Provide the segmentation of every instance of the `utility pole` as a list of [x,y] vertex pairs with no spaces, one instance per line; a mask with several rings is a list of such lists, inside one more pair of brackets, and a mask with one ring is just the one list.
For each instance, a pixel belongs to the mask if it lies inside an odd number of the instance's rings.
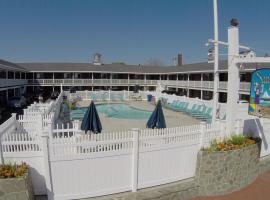
[[217,0],[213,0],[214,16],[214,41],[215,39],[214,46],[214,78],[213,97],[213,105],[212,122],[213,124],[216,120],[218,104],[219,95],[218,94],[219,74],[218,70],[219,66],[219,45],[217,41],[218,41],[218,11]]

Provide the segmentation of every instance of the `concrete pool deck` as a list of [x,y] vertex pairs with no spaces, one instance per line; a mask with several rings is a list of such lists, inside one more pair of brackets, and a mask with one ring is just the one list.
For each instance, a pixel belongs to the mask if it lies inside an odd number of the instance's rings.
[[[123,119],[109,118],[102,114],[99,114],[103,129],[102,132],[106,132],[123,131],[130,130],[133,128],[145,129],[146,128],[146,124],[148,119],[138,120]],[[200,121],[180,112],[178,112],[167,109],[163,107],[163,110],[165,117],[167,128],[173,127],[184,126],[192,125],[200,123]],[[130,101],[120,102],[114,101],[116,102],[109,102],[112,103],[125,103],[139,109],[147,110],[152,112],[154,110],[155,106],[155,105],[145,101]],[[87,107],[90,105],[90,101],[89,101],[83,100],[85,101],[79,101],[77,104],[78,107]],[[108,102],[95,102],[95,104],[99,104],[106,103]]]

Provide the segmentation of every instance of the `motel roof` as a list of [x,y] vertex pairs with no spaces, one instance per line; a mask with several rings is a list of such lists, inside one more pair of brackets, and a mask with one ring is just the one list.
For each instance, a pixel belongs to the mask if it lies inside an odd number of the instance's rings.
[[[183,73],[187,72],[190,73],[209,72],[213,71],[213,63],[203,62],[199,63],[187,64],[179,66],[154,66],[136,65],[114,64],[110,64],[96,65],[89,63],[18,63],[16,64],[28,71],[33,72],[86,72],[109,73],[128,73],[133,74],[131,73],[138,74],[166,74]],[[241,68],[242,71],[251,71],[257,68],[270,68],[270,63],[265,64],[243,64]],[[219,62],[219,69],[222,73],[222,71],[227,71],[227,61],[224,60]]]

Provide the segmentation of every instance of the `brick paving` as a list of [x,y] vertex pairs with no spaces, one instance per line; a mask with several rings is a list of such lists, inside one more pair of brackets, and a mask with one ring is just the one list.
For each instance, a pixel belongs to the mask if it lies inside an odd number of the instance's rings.
[[258,177],[252,184],[241,190],[227,195],[214,197],[199,197],[191,199],[192,200],[269,200],[270,198],[270,171],[268,171]]

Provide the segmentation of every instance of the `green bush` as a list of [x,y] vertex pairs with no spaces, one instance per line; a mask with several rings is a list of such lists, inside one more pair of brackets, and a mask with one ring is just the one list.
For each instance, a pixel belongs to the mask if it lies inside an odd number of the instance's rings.
[[234,145],[243,145],[245,143],[246,139],[247,138],[243,135],[232,135],[228,142],[230,142]]

